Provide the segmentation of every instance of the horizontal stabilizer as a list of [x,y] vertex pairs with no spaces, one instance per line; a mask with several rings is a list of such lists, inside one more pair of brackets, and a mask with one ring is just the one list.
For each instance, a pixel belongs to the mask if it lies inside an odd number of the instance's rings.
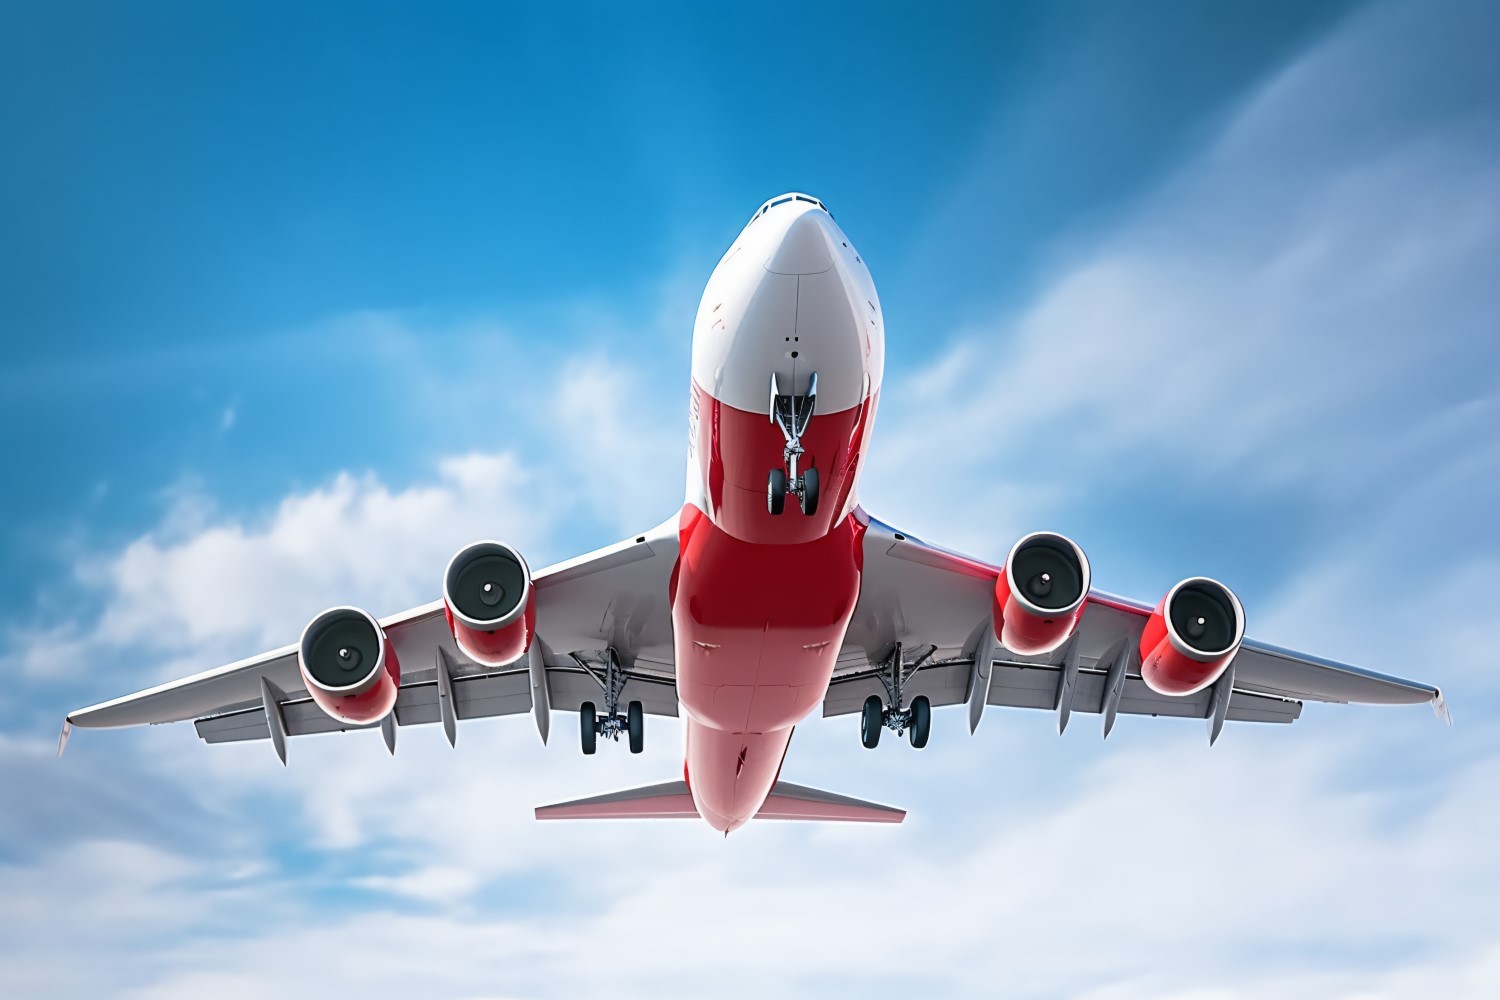
[[686,783],[680,780],[634,788],[535,808],[535,815],[538,820],[555,819],[636,819],[697,818],[698,814]]
[[[695,818],[699,816],[687,783],[679,780],[624,790],[572,801],[537,807],[535,813],[537,820],[576,819],[640,819]],[[762,819],[898,823],[907,815],[903,810],[778,780],[755,818]]]
[[898,823],[905,819],[905,810],[778,780],[755,818],[766,819]]

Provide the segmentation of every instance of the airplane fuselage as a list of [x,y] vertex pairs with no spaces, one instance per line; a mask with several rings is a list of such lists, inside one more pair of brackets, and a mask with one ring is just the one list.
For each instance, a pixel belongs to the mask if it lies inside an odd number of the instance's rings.
[[[756,815],[775,781],[794,726],[822,704],[859,593],[863,526],[855,516],[856,488],[871,430],[883,371],[884,343],[879,301],[865,263],[822,205],[805,195],[773,199],[757,213],[713,271],[701,302],[694,329],[687,490],[680,526],[680,556],[671,591],[678,692],[685,733],[685,772],[699,813],[718,830],[730,831]],[[772,514],[767,492],[774,470],[787,470],[787,435],[772,418],[772,375],[780,393],[803,406],[816,373],[814,414],[799,437],[798,469],[817,469],[817,509],[806,513],[797,496],[786,496],[783,512]]]

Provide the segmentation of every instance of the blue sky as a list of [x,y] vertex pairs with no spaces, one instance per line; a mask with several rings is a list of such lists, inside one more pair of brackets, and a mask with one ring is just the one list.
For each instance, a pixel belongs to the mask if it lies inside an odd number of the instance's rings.
[[[865,5],[858,16],[825,7],[508,9],[495,5],[10,5],[0,12],[0,408],[13,474],[1,496],[0,784],[0,972],[26,995],[263,995],[272,976],[361,986],[370,995],[543,996],[567,993],[607,960],[625,995],[701,995],[704,978],[729,972],[729,992],[811,995],[882,978],[957,997],[1000,982],[1018,994],[1095,996],[1493,995],[1500,987],[1500,905],[1496,905],[1500,707],[1488,596],[1500,588],[1497,267],[1500,254],[1500,89],[1494,12],[1481,3]],[[1126,719],[1105,745],[1087,716],[1058,740],[1049,717],[996,711],[974,738],[941,712],[929,750],[864,752],[836,721],[801,727],[789,777],[910,807],[897,832],[753,826],[723,845],[702,828],[536,828],[531,805],[674,774],[679,736],[663,722],[644,757],[581,758],[566,738],[544,751],[524,723],[464,726],[456,754],[433,732],[409,730],[394,761],[373,738],[298,740],[286,772],[264,747],[202,747],[187,728],[78,736],[63,762],[50,755],[65,710],[285,642],[316,609],[352,600],[382,614],[432,599],[443,559],[472,537],[505,536],[542,564],[638,531],[679,505],[690,319],[712,264],[762,199],[792,187],[823,197],[870,264],[888,321],[889,371],[864,498],[874,514],[930,538],[995,559],[1025,530],[1064,529],[1089,550],[1099,586],[1151,599],[1184,574],[1214,574],[1243,595],[1254,636],[1443,684],[1459,724],[1444,730],[1426,712],[1310,706],[1294,728],[1232,727],[1211,754],[1197,725]],[[894,958],[879,944],[895,927],[910,950]]]

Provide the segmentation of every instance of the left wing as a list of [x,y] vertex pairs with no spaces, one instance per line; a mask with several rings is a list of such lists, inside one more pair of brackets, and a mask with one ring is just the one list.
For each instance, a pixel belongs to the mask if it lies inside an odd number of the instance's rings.
[[1000,568],[927,543],[871,518],[865,533],[862,590],[824,707],[824,716],[857,713],[868,695],[887,696],[891,655],[900,643],[908,660],[923,662],[906,685],[910,695],[925,694],[934,706],[968,703],[971,729],[975,728],[987,704],[1057,711],[1060,730],[1074,711],[1104,715],[1106,735],[1118,714],[1192,717],[1209,719],[1211,740],[1226,721],[1291,722],[1298,718],[1304,701],[1383,704],[1430,703],[1445,720],[1448,714],[1439,688],[1245,639],[1220,682],[1193,695],[1176,697],[1155,693],[1141,680],[1136,647],[1153,606],[1091,590],[1071,645],[1039,658],[1013,655],[992,639],[992,600]]
[[[667,584],[678,553],[676,517],[642,535],[544,569],[534,574],[537,639],[526,657],[502,669],[474,664],[459,651],[448,628],[442,600],[378,620],[403,667],[395,708],[384,728],[388,745],[394,747],[395,727],[440,722],[453,742],[457,720],[532,712],[544,742],[548,734],[550,709],[575,710],[586,700],[598,701],[607,650],[613,650],[626,682],[623,698],[640,701],[647,714],[676,716],[677,707]],[[64,725],[59,754],[72,727],[105,728],[194,720],[198,734],[208,743],[272,738],[284,760],[285,737],[358,728],[336,720],[314,705],[299,670],[295,643],[235,663],[70,713]]]

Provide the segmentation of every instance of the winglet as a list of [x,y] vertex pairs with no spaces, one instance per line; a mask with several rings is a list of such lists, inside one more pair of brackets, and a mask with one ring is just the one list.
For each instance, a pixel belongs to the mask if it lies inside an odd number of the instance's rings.
[[59,736],[57,752],[57,756],[60,760],[68,744],[71,735],[72,727],[71,719],[65,717]]
[[1440,689],[1437,689],[1431,701],[1432,707],[1437,718],[1445,724],[1451,727],[1453,723],[1450,710]]

